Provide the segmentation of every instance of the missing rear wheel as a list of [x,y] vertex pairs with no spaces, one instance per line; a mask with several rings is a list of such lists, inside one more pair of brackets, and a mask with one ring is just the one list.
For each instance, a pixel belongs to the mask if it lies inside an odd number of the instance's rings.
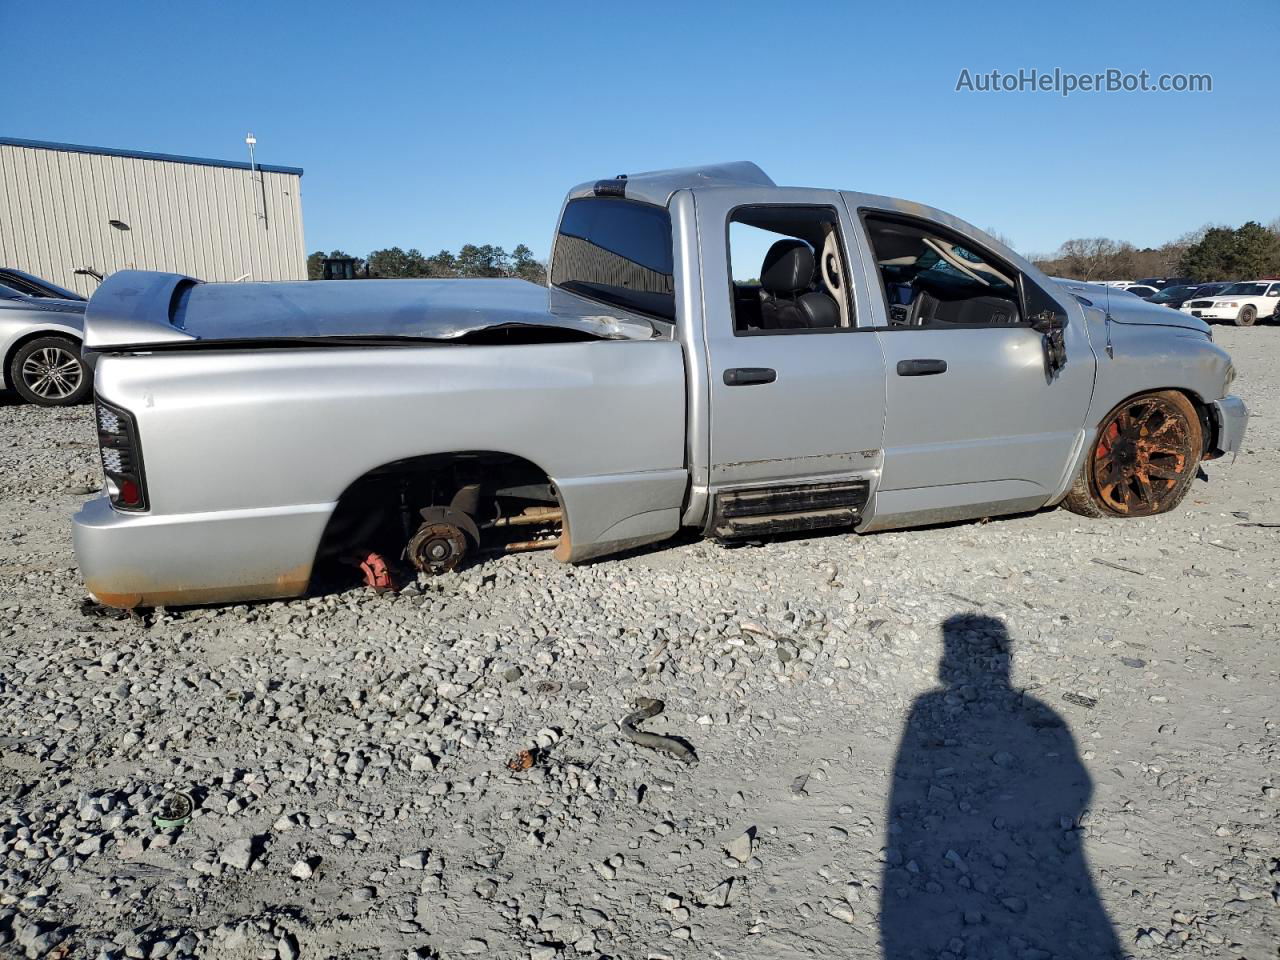
[[466,557],[468,545],[466,534],[459,528],[448,523],[428,522],[420,526],[408,543],[405,549],[405,556],[418,570],[433,575],[441,575],[455,570]]

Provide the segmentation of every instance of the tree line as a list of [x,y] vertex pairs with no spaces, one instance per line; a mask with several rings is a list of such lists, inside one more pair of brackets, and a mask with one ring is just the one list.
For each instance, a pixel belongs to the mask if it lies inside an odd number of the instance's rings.
[[[1100,237],[1069,239],[1052,255],[1031,256],[1032,262],[1049,275],[1088,281],[1141,277],[1186,276],[1198,282],[1243,279],[1280,274],[1280,218],[1265,227],[1253,220],[1239,227],[1207,226],[1155,247],[1139,248],[1129,242]],[[545,285],[546,265],[534,257],[530,248],[521,243],[508,253],[502,246],[465,244],[455,253],[446,249],[428,257],[415,248],[405,250],[397,246],[373,251],[364,258],[354,257],[340,250],[312,252],[307,259],[308,279],[321,279],[325,258],[354,260],[357,275],[378,278],[447,278],[514,277]],[[1009,240],[989,228],[989,232],[1011,247]]]
[[1068,239],[1053,255],[1030,257],[1039,268],[1050,275],[1082,280],[1136,279],[1146,277],[1184,276],[1198,282],[1247,279],[1280,274],[1280,218],[1265,227],[1255,220],[1238,227],[1207,226],[1156,247],[1139,248],[1130,243],[1102,237]]
[[325,259],[354,259],[357,276],[376,278],[447,278],[514,277],[541,284],[546,282],[546,266],[534,258],[531,248],[519,243],[509,254],[502,246],[465,244],[455,253],[445,249],[427,257],[415,248],[405,250],[397,246],[373,251],[366,257],[355,257],[340,250],[312,252],[307,259],[308,280],[322,279]]

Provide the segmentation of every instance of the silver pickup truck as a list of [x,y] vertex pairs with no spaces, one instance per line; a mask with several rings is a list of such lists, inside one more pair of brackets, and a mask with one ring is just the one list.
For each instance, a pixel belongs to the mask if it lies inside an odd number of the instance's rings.
[[778,186],[753,163],[732,163],[585,182],[567,194],[554,240],[548,288],[504,279],[208,284],[179,275],[125,271],[107,278],[87,307],[86,346],[96,357],[96,420],[107,489],[74,517],[75,548],[89,593],[107,605],[131,607],[302,595],[323,565],[378,552],[436,574],[487,551],[554,547],[558,560],[576,563],[671,537],[685,527],[722,541],[836,527],[861,532],[1034,510],[1057,504],[1093,517],[1145,517],[1178,505],[1203,460],[1239,450],[1248,414],[1229,392],[1235,371],[1203,321],[1098,287],[1059,283],[972,225],[916,203],[843,191]]

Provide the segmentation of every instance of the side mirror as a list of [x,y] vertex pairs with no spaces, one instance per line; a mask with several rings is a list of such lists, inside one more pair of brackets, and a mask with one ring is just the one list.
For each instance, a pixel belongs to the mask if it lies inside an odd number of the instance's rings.
[[1066,365],[1067,359],[1064,334],[1066,323],[1066,316],[1050,310],[1046,310],[1031,317],[1030,322],[1032,329],[1041,334],[1047,372],[1050,380]]

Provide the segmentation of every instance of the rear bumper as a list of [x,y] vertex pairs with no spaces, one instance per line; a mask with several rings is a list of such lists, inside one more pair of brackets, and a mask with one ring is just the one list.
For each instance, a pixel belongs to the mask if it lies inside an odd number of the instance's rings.
[[104,496],[87,502],[73,519],[74,548],[86,588],[99,603],[124,608],[230,602],[299,596],[307,589],[316,552],[335,503],[165,516],[117,513]]
[[1217,424],[1217,429],[1213,452],[1219,456],[1229,453],[1235,455],[1240,452],[1248,420],[1248,410],[1242,399],[1233,395],[1216,401],[1211,405]]

